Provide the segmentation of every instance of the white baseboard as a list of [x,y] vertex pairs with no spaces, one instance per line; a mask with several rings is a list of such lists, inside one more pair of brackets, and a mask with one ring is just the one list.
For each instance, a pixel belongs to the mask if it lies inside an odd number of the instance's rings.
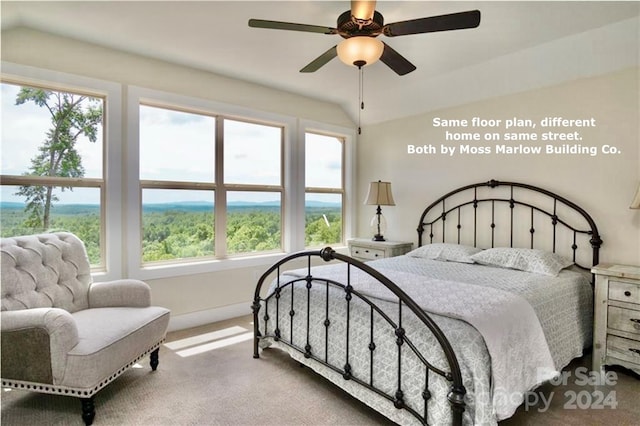
[[175,331],[199,326],[228,319],[234,318],[251,314],[251,301],[212,309],[177,315],[171,315],[168,327],[168,331]]

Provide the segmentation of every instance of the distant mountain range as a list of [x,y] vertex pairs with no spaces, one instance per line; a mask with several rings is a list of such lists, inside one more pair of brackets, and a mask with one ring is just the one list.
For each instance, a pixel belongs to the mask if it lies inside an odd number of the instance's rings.
[[3,209],[23,209],[25,205],[24,203],[12,202],[0,202],[0,208]]
[[[182,202],[158,203],[144,204],[143,211],[164,211],[169,210],[192,211],[209,211],[213,209],[214,203],[201,201],[186,201]],[[280,207],[280,202],[276,201],[257,202],[247,201],[236,201],[228,203],[229,208],[237,208],[241,209],[254,208],[266,208],[271,209]],[[98,209],[98,205],[94,204],[55,204],[54,208],[57,213],[72,213],[85,212]],[[341,204],[310,200],[305,205],[309,208],[339,208]],[[0,210],[24,210],[26,204],[17,202],[8,202],[4,201],[0,203]]]

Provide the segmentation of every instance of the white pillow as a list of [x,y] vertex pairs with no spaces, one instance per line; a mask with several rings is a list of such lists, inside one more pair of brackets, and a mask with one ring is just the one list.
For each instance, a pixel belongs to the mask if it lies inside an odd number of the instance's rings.
[[413,257],[444,261],[458,262],[463,263],[474,263],[474,262],[471,256],[481,251],[483,249],[464,245],[445,243],[434,243],[419,247],[408,253],[406,255]]
[[557,254],[538,249],[513,248],[501,247],[484,250],[471,256],[471,259],[480,264],[508,268],[547,275],[556,276],[563,269],[572,265],[574,263]]

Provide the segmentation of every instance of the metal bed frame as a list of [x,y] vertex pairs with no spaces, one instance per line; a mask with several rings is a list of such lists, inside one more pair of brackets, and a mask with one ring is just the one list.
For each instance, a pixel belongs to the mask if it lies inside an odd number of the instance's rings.
[[[320,250],[299,252],[286,257],[269,268],[261,277],[256,286],[252,307],[254,318],[254,358],[259,358],[259,341],[269,338],[281,343],[333,370],[347,380],[353,381],[387,399],[398,409],[408,410],[421,424],[427,424],[429,400],[433,397],[429,385],[430,374],[441,376],[450,383],[447,399],[450,405],[453,425],[461,425],[465,405],[465,390],[459,363],[450,343],[442,331],[427,313],[399,287],[385,276],[370,266],[348,256],[340,254],[329,247]],[[530,247],[534,248],[537,215],[551,219],[551,245],[556,252],[557,226],[567,229],[573,236],[570,249],[574,260],[577,264],[577,250],[582,247],[578,242],[579,236],[587,236],[591,249],[592,266],[597,264],[599,249],[602,243],[595,223],[588,213],[570,201],[547,190],[526,184],[492,180],[487,182],[468,185],[452,191],[436,200],[423,211],[418,226],[418,246],[422,245],[425,227],[429,227],[429,243],[437,236],[439,241],[447,242],[446,221],[451,215],[457,217],[453,241],[460,244],[467,232],[472,232],[473,246],[478,245],[483,236],[478,221],[478,208],[482,205],[489,205],[491,213],[488,237],[492,248],[496,240],[496,230],[504,229],[496,224],[496,206],[504,204],[508,205],[510,243],[513,248],[514,232],[520,223],[514,219],[515,206],[523,206],[527,211],[527,224],[530,235]],[[376,386],[373,358],[376,350],[374,339],[374,314],[380,315],[394,331],[397,356],[395,362],[397,366],[396,387],[395,393],[390,394]],[[370,309],[370,325],[361,329],[370,335],[368,348],[371,358],[367,377],[357,377],[353,374],[349,351],[350,333],[356,330],[350,328],[350,307],[354,297],[365,303]],[[328,294],[331,287],[343,290],[346,307],[346,341],[342,365],[335,365],[328,360],[328,342],[332,322],[329,316],[329,301]],[[402,326],[402,309],[409,309],[433,335],[442,349],[447,362],[446,370],[436,367],[420,353]],[[309,342],[310,315],[294,311],[293,298],[306,297],[306,308],[309,313],[311,287],[318,285],[325,285],[327,296],[324,308],[326,313],[323,325],[325,330],[325,348],[312,348]],[[353,288],[351,284],[351,268],[360,269],[381,283],[397,297],[398,321],[394,320],[373,301]],[[423,365],[426,385],[422,392],[423,409],[419,411],[407,405],[402,385],[403,381],[402,347],[407,347]],[[312,266],[313,260],[318,258],[327,262],[334,261],[345,263],[347,270],[347,282],[343,283],[313,275]],[[306,257],[306,276],[282,281],[281,272],[292,261]],[[551,201],[551,211],[527,201],[515,200],[515,189],[541,194]],[[289,327],[293,336],[293,321],[306,322],[306,339],[299,343],[283,337],[283,327]],[[479,198],[479,190],[486,188],[507,187],[509,198],[493,197]],[[265,298],[261,297],[263,284],[272,273],[276,274],[275,290]],[[559,213],[561,204],[569,209],[568,217],[576,213],[581,225],[573,225]],[[267,329],[269,318],[266,306],[274,302],[276,311],[275,326],[272,330]],[[471,191],[473,197],[448,207],[448,201],[466,191]],[[473,214],[473,224],[468,231],[460,217],[470,208]],[[290,290],[291,300],[289,307],[280,302],[281,293]],[[280,313],[288,311],[289,323],[282,323]],[[261,319],[259,315],[264,304],[266,313]],[[296,283],[302,283],[303,287],[293,288]]]
[[[487,182],[463,186],[444,195],[435,201],[424,210],[421,216],[417,230],[418,234],[418,246],[422,245],[425,227],[429,228],[429,242],[434,243],[435,232],[440,231],[441,242],[447,241],[446,229],[445,224],[448,217],[455,214],[457,220],[455,238],[450,240],[460,244],[463,227],[461,223],[462,212],[472,207],[473,219],[472,233],[474,247],[479,245],[478,240],[478,232],[481,228],[478,224],[478,207],[483,204],[489,204],[491,209],[490,242],[484,247],[494,247],[497,226],[496,221],[496,207],[501,204],[508,205],[510,218],[508,227],[509,241],[509,246],[514,247],[514,229],[517,224],[514,218],[514,213],[516,206],[522,206],[530,212],[528,223],[521,226],[529,225],[530,241],[529,248],[535,248],[536,218],[536,213],[548,218],[552,227],[551,244],[551,249],[555,253],[557,249],[557,234],[558,224],[562,226],[573,234],[573,240],[570,247],[572,260],[582,269],[589,269],[599,263],[599,250],[602,243],[596,224],[589,214],[577,205],[565,198],[550,191],[531,185],[514,182],[501,182],[493,179]],[[552,202],[552,211],[548,211],[544,208],[526,201],[515,200],[515,192],[518,188],[542,194]],[[578,235],[588,236],[592,251],[591,266],[583,266],[577,263]],[[484,187],[493,189],[501,186],[509,189],[509,198],[480,198],[478,192]],[[578,213],[585,223],[580,224],[581,228],[570,224],[568,220],[563,219],[558,211],[563,205],[573,212]],[[473,194],[472,200],[461,202],[451,207],[447,207],[447,201],[456,195],[470,190]],[[435,212],[435,218],[429,221],[428,218]],[[441,205],[439,213],[434,209]]]

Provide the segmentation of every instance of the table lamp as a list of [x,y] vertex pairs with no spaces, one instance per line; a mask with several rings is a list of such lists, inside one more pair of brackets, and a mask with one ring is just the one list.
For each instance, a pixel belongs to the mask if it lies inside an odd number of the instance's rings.
[[385,241],[383,234],[386,230],[386,220],[382,214],[381,205],[394,206],[395,204],[391,190],[391,182],[384,182],[380,181],[370,183],[365,205],[377,205],[376,215],[372,219],[370,225],[374,233],[373,241]]

